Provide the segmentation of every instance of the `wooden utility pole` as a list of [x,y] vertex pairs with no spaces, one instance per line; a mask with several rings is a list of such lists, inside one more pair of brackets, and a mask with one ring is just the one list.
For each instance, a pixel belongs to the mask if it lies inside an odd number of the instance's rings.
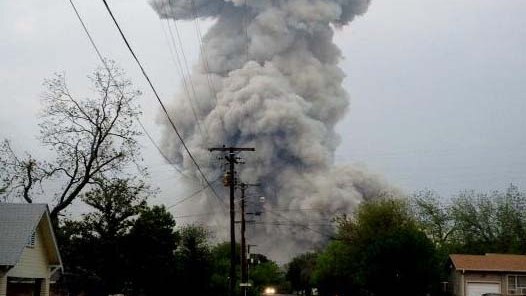
[[247,198],[246,194],[246,189],[250,186],[260,186],[260,184],[252,184],[240,183],[241,195],[241,201],[240,205],[241,213],[241,281],[243,284],[242,288],[243,290],[243,295],[246,296],[248,285],[248,265],[247,254],[246,235],[245,237],[246,229],[246,219],[245,215],[246,199]]
[[230,188],[230,253],[229,291],[230,296],[235,296],[236,273],[235,270],[236,250],[235,233],[235,207],[234,203],[235,195],[234,197],[236,181],[235,176],[235,165],[239,163],[237,159],[235,153],[243,151],[255,151],[255,148],[226,147],[225,146],[221,147],[209,148],[210,153],[214,151],[228,152],[228,155],[224,157],[229,163],[229,170],[226,177],[224,181],[224,185]]
[[246,257],[246,243],[245,232],[246,228],[245,209],[246,202],[245,198],[246,198],[245,192],[248,185],[244,183],[241,183],[241,228],[241,282],[245,284],[242,286],[243,292],[242,296],[246,296],[248,280],[247,255]]
[[249,269],[251,268],[249,268],[251,261],[250,263],[251,259],[251,247],[257,247],[257,245],[253,244],[247,244],[247,278],[249,278]]

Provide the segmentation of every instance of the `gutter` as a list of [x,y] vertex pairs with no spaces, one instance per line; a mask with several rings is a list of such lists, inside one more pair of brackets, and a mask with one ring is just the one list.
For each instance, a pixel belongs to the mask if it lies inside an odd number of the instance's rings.
[[51,270],[50,272],[50,276],[51,276],[59,270],[63,271],[63,269],[62,265],[50,265]]

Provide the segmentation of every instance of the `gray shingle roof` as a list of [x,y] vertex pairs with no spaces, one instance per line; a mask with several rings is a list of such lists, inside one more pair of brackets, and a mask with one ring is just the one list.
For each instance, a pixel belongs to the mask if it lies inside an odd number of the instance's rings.
[[47,205],[43,204],[24,204],[0,203],[0,266],[14,266],[18,261],[30,237],[37,227],[39,222],[43,215],[47,210]]

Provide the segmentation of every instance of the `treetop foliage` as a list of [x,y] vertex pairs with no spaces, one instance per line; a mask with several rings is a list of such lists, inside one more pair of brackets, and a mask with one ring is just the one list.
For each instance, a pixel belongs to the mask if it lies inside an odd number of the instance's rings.
[[437,276],[436,272],[434,255],[435,251],[434,245],[418,227],[407,202],[401,199],[382,198],[380,199],[363,202],[352,217],[343,217],[339,219],[338,239],[330,243],[325,250],[321,252],[317,259],[313,280],[323,295],[424,295],[434,289],[433,284]]
[[503,192],[499,191],[493,191],[489,193],[477,193],[473,191],[464,191],[447,202],[441,197],[430,191],[425,191],[415,194],[413,198],[415,216],[426,233],[439,246],[450,252],[477,254],[492,253],[509,253],[526,254],[526,193],[520,191],[517,186],[511,185]]

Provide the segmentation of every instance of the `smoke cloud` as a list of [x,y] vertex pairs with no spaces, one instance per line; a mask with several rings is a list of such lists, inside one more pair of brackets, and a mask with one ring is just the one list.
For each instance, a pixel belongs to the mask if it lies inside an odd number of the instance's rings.
[[[334,131],[334,126],[345,114],[349,105],[349,96],[341,85],[345,75],[338,65],[343,54],[333,42],[334,29],[348,24],[356,17],[366,12],[370,0],[151,0],[151,5],[161,18],[171,18],[177,20],[192,20],[196,18],[213,18],[215,22],[203,38],[203,52],[206,56],[195,67],[191,78],[197,92],[193,102],[199,121],[193,116],[192,107],[183,93],[177,97],[170,110],[190,149],[209,176],[218,175],[221,170],[208,151],[207,147],[221,145],[256,148],[256,152],[244,155],[247,163],[238,167],[240,178],[247,183],[261,183],[260,194],[266,197],[265,212],[260,219],[263,223],[248,231],[252,234],[251,241],[276,258],[283,258],[308,249],[325,240],[331,229],[329,218],[338,213],[349,213],[363,200],[374,197],[384,191],[385,185],[375,177],[347,166],[334,166],[334,153],[341,139]],[[195,167],[170,128],[165,123],[164,146],[170,153],[174,161],[189,174],[196,175]],[[210,197],[192,205],[202,211],[208,208],[217,208],[217,202]],[[206,219],[212,224],[223,220],[215,215]]]

